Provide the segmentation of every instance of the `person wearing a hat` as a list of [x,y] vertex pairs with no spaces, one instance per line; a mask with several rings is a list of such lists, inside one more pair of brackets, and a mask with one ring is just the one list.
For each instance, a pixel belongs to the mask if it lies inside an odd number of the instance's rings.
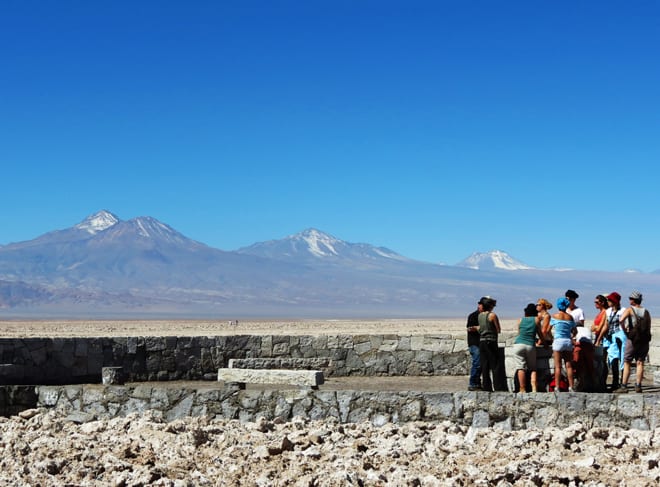
[[621,318],[626,309],[621,307],[621,295],[617,292],[612,292],[606,296],[609,306],[606,312],[605,322],[601,329],[598,337],[595,343],[602,343],[604,351],[605,359],[611,371],[612,377],[612,391],[619,389],[620,384],[619,382],[620,372],[623,367],[623,361],[625,350],[625,343],[627,338],[624,331],[621,326]]
[[624,311],[621,317],[621,323],[624,324],[627,334],[627,338],[625,345],[624,362],[621,387],[617,392],[627,392],[627,385],[630,374],[631,361],[636,360],[636,375],[635,392],[642,392],[642,383],[644,368],[644,362],[648,355],[651,338],[651,317],[649,311],[641,306],[642,296],[640,292],[635,290],[629,295],[630,307]]
[[568,289],[565,294],[565,297],[569,299],[569,305],[567,311],[572,315],[577,326],[583,326],[585,321],[584,311],[579,307],[577,306],[575,302],[579,297],[578,293],[572,289]]
[[508,391],[504,370],[504,363],[500,357],[498,343],[498,336],[501,330],[499,319],[492,311],[496,305],[496,300],[491,298],[485,298],[482,303],[483,311],[478,315],[480,339],[480,356],[482,371],[482,386],[485,391],[492,391],[494,386],[494,391]]
[[535,342],[537,338],[542,339],[543,335],[540,322],[537,319],[537,305],[530,303],[524,310],[524,317],[520,320],[518,325],[519,331],[512,348],[515,367],[515,373],[518,379],[519,389],[521,393],[527,392],[527,372],[530,371],[530,383],[532,392],[537,392],[536,350]]
[[566,311],[573,316],[576,326],[575,346],[573,352],[573,358],[574,374],[577,380],[576,390],[584,391],[593,389],[595,376],[594,363],[594,347],[590,329],[584,327],[585,318],[583,309],[576,305],[576,301],[579,297],[578,293],[572,289],[568,289],[565,293],[565,297],[570,301]]
[[558,299],[556,303],[559,312],[552,315],[550,322],[554,330],[554,337],[552,345],[556,390],[560,390],[558,385],[561,383],[562,359],[564,362],[568,381],[569,391],[574,391],[573,356],[573,337],[575,334],[576,324],[572,316],[567,310],[569,303],[569,299],[565,297]]
[[482,302],[490,297],[488,296],[481,298],[477,304],[477,310],[468,315],[466,327],[467,327],[467,339],[468,347],[471,357],[471,366],[469,379],[468,390],[473,391],[482,390],[481,381],[481,369],[479,345],[480,341],[478,315],[483,311]]

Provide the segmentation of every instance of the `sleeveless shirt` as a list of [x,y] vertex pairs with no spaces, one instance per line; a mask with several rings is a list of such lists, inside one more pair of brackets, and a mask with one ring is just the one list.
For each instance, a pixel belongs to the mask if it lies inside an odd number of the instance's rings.
[[488,318],[491,312],[481,312],[478,317],[479,325],[479,329],[480,337],[481,341],[492,342],[497,342],[497,331],[495,326],[493,322],[489,321]]
[[516,344],[535,345],[536,331],[536,321],[535,317],[523,317],[520,323],[519,333],[514,342]]

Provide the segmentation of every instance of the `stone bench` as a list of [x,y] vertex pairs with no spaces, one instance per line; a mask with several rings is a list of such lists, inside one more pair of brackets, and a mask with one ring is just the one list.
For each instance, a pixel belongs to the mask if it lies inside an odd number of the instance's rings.
[[313,370],[295,370],[273,369],[249,369],[227,368],[220,368],[218,371],[218,381],[224,382],[230,384],[235,384],[241,389],[245,389],[246,384],[262,384],[293,385],[301,387],[310,387],[318,390],[318,386],[324,383],[323,371]]

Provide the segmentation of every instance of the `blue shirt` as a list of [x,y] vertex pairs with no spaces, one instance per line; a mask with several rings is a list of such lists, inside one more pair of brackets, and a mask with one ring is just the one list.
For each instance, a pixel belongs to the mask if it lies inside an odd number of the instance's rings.
[[552,317],[549,324],[555,328],[554,337],[556,339],[572,339],[572,330],[576,327],[576,323],[572,320],[559,320]]

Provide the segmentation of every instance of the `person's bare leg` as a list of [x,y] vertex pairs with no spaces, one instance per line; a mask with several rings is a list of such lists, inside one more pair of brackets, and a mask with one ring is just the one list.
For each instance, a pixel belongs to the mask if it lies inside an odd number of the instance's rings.
[[623,367],[622,378],[621,385],[623,386],[627,386],[630,374],[630,366],[631,366],[630,362],[625,361]]
[[569,390],[574,390],[574,383],[572,357],[572,353],[569,352],[564,355],[564,358],[567,375],[568,382],[569,386]]
[[537,392],[537,374],[536,370],[533,370],[530,375],[530,380],[531,384],[532,392]]
[[557,393],[560,389],[559,387],[561,375],[561,369],[562,365],[561,360],[561,353],[558,351],[553,351],[554,370],[555,374],[555,390]]
[[637,360],[636,369],[636,384],[640,387],[641,387],[643,379],[644,371],[644,361],[642,360]]
[[518,379],[519,385],[519,392],[523,393],[526,392],[526,371],[522,369],[518,369],[517,372]]

